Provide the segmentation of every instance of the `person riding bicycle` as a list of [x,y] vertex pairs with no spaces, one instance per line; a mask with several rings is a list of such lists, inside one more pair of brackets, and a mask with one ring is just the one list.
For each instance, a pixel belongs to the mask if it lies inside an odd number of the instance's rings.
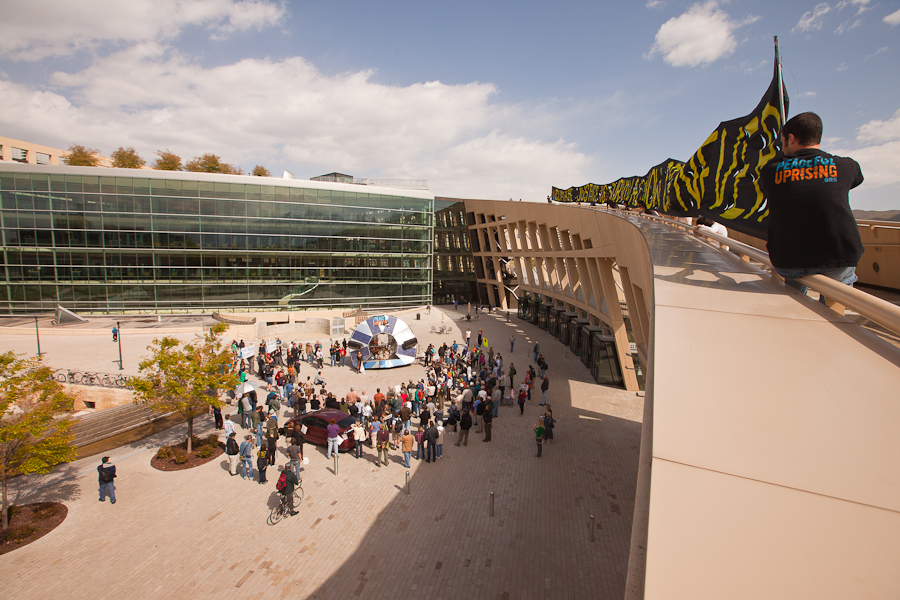
[[294,497],[293,495],[295,486],[300,484],[297,477],[290,468],[290,463],[286,463],[283,468],[276,486],[278,493],[282,495],[282,500],[287,502],[290,517],[299,514],[294,509]]

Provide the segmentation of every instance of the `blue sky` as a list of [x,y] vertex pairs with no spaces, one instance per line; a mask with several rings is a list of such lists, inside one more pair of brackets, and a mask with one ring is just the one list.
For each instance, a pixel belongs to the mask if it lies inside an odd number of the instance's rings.
[[260,163],[277,175],[286,169],[303,178],[339,170],[359,177],[427,179],[438,196],[544,201],[551,188],[605,182],[640,174],[669,157],[686,161],[719,122],[746,115],[757,103],[773,75],[773,36],[779,35],[792,113],[817,111],[825,121],[824,149],[858,159],[867,181],[850,195],[854,209],[900,210],[900,0],[761,1],[545,2],[274,2],[263,0],[100,0],[74,3],[68,0],[35,0],[4,6],[0,26],[0,135],[63,148],[77,142],[109,154],[119,146],[134,146],[150,163],[158,150],[169,149],[187,159],[210,151],[247,170]]

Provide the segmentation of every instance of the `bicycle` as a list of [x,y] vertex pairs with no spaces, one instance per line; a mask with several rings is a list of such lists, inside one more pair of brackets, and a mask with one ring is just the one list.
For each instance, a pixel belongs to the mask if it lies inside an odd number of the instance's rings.
[[[289,510],[286,495],[279,493],[279,502],[276,506],[272,508],[271,512],[267,521],[269,525],[274,525],[282,520],[286,516],[289,514]],[[301,482],[296,485],[293,493],[294,499],[294,509],[303,499],[302,479]]]
[[81,374],[76,371],[66,370],[58,370],[55,376],[57,381],[61,383],[69,383],[73,384],[81,382]]
[[82,374],[80,382],[83,385],[91,385],[100,384],[100,379],[98,373],[92,373],[86,372]]

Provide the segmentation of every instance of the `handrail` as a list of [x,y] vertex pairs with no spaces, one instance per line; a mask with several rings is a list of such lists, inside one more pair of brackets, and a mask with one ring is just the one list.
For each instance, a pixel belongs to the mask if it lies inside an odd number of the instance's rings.
[[[896,334],[900,335],[900,307],[865,292],[844,284],[820,274],[803,276],[797,280],[811,289],[822,294],[829,300],[839,303]],[[704,236],[728,245],[733,249],[739,248],[739,252],[752,257],[772,269],[768,254],[758,249],[715,233],[707,227],[701,225],[698,231]]]

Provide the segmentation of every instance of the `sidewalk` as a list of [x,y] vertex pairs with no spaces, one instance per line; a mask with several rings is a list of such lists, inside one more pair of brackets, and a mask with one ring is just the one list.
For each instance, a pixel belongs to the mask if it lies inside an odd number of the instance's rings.
[[[521,418],[516,407],[502,407],[489,444],[473,432],[468,447],[455,448],[455,437],[445,433],[443,458],[432,465],[412,461],[410,496],[404,494],[405,470],[396,451],[388,468],[375,468],[373,451],[367,447],[363,460],[342,454],[336,477],[322,447],[305,445],[310,462],[302,474],[305,497],[296,516],[271,527],[265,521],[276,500],[272,467],[265,486],[228,476],[224,457],[192,470],[168,473],[152,470],[148,461],[159,445],[181,440],[187,428],[181,426],[109,453],[118,467],[117,505],[97,502],[96,456],[58,467],[53,473],[12,482],[9,495],[19,503],[59,499],[69,507],[69,516],[59,528],[31,545],[0,557],[0,596],[13,599],[59,594],[72,598],[111,599],[133,594],[145,598],[392,598],[622,598],[624,590],[638,459],[643,398],[632,393],[593,384],[585,367],[548,334],[513,317],[507,324],[503,315],[485,315],[470,324],[474,337],[480,327],[506,361],[515,361],[520,383],[530,360],[530,345],[537,338],[550,365],[550,399],[557,422],[554,441],[537,460],[532,426],[539,413],[539,390]],[[358,374],[344,367],[323,370],[329,389],[342,396],[352,384],[358,393],[424,376],[420,365]],[[421,344],[463,341],[467,324],[447,306],[443,323],[458,328],[453,334],[430,333],[430,328],[441,324],[441,310],[407,320]],[[199,436],[212,432],[212,418],[202,418],[194,425]],[[588,542],[590,514],[597,518],[596,542]],[[490,491],[495,492],[495,517],[488,516]],[[515,330],[516,352],[510,357],[508,339]],[[307,365],[300,376],[314,373]],[[279,448],[279,465],[286,461]]]

